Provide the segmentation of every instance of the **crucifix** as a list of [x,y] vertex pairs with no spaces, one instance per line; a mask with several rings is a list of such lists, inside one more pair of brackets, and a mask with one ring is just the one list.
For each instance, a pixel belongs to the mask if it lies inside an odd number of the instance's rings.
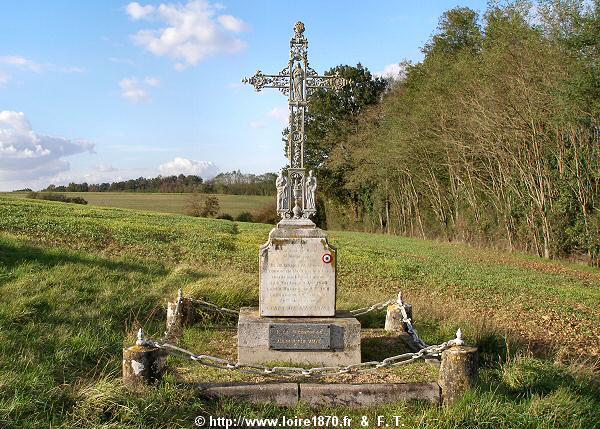
[[304,35],[305,27],[302,22],[297,22],[294,27],[294,34],[290,42],[290,59],[285,68],[275,75],[267,75],[258,70],[255,75],[249,78],[244,78],[241,82],[253,85],[256,91],[260,91],[264,88],[276,88],[289,97],[289,129],[286,153],[289,160],[289,166],[285,174],[283,169],[276,180],[277,194],[277,213],[284,219],[295,219],[308,218],[316,214],[315,195],[317,184],[316,178],[311,170],[307,176],[304,165],[305,119],[308,106],[308,98],[316,91],[320,89],[332,89],[339,90],[350,82],[338,75],[326,76],[319,76],[317,72],[310,67],[307,56],[308,42]]

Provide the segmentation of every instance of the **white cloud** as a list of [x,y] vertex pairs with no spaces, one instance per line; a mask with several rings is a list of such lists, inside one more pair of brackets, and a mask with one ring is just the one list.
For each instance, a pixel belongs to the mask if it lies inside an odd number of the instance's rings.
[[268,123],[276,122],[280,125],[286,126],[289,122],[289,106],[284,105],[273,108],[269,111],[260,119],[249,122],[249,127],[253,129],[262,129],[266,127]]
[[395,64],[390,64],[385,66],[383,71],[373,73],[374,76],[393,80],[403,80],[406,76],[406,67],[398,63],[393,63]]
[[134,66],[135,64],[133,60],[125,58],[111,57],[109,57],[109,61],[114,62],[112,63],[131,65],[129,66]]
[[[12,73],[17,70],[28,72],[40,73],[48,71],[51,72],[57,72],[70,74],[75,73],[83,73],[87,71],[85,68],[72,66],[66,67],[56,65],[52,63],[47,63],[41,64],[19,55],[9,55],[7,56],[0,56],[0,65],[4,66],[3,69],[10,69]],[[3,70],[0,70],[0,88],[6,85],[12,76]]]
[[217,11],[223,8],[220,4],[212,4],[205,0],[194,0],[185,4],[175,3],[163,3],[156,7],[149,5],[143,6],[136,2],[131,3],[125,8],[131,19],[138,20],[154,21],[167,25],[157,29],[144,29],[137,32],[133,37],[134,42],[157,56],[166,56],[176,61],[175,68],[180,70],[192,65],[196,65],[208,57],[222,53],[234,53],[243,49],[246,45],[242,40],[238,38],[237,34],[247,29],[247,25],[240,19],[230,15],[218,15]]
[[13,184],[12,187],[4,187],[7,189],[14,189],[28,187],[32,189],[45,189],[49,184],[60,185],[66,185],[71,182],[78,183],[98,184],[129,180],[129,179],[141,177],[155,177],[157,173],[155,169],[143,168],[117,168],[111,165],[103,164],[100,164],[85,168],[86,170],[62,172],[53,176],[48,179],[26,182],[21,182],[17,184]]
[[75,141],[60,137],[54,137],[34,132],[24,113],[11,111],[0,111],[0,179],[9,181],[35,179],[54,175],[69,169],[69,163],[63,158],[87,151],[92,153],[94,144],[83,141]]
[[147,85],[152,87],[156,87],[160,85],[160,80],[156,78],[152,77],[146,77],[144,81]]
[[61,72],[70,74],[71,73],[85,73],[87,70],[85,68],[81,67],[58,67],[57,70]]
[[207,161],[198,161],[179,157],[173,158],[173,160],[160,165],[159,170],[160,174],[164,176],[178,175],[181,174],[189,175],[191,174],[200,176],[204,178],[210,178],[217,174],[218,169],[213,162]]
[[286,125],[289,123],[289,106],[280,106],[274,108],[268,112],[267,116],[277,119],[281,124]]
[[9,74],[0,70],[0,88],[4,87],[10,81],[11,77]]
[[113,172],[117,171],[117,169],[113,166],[109,164],[99,164],[95,166],[95,170],[102,173]]
[[254,129],[260,129],[265,128],[265,124],[263,122],[259,121],[251,121],[249,124],[250,127]]
[[160,80],[153,77],[147,77],[142,81],[141,81],[134,77],[130,78],[124,78],[119,83],[121,90],[121,96],[129,101],[136,103],[150,101],[151,97],[149,91],[149,87],[156,87],[160,85]]
[[152,5],[143,6],[136,2],[132,2],[126,6],[126,11],[134,20],[138,20],[143,18],[153,13],[155,9]]
[[21,56],[0,56],[0,64],[15,66],[19,68],[24,69],[38,73],[43,70],[43,66],[29,59],[25,58]]
[[248,30],[247,24],[243,21],[231,15],[220,15],[217,19],[220,24],[225,28],[230,31],[237,33]]

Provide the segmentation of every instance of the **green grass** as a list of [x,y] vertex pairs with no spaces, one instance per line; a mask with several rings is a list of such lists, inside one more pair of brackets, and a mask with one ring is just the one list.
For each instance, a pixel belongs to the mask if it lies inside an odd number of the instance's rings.
[[[409,428],[599,428],[600,390],[594,368],[599,365],[600,271],[574,264],[470,248],[466,246],[370,234],[331,232],[330,239],[338,248],[338,308],[355,308],[393,297],[401,287],[413,308],[418,330],[427,342],[436,343],[452,337],[457,327],[463,327],[467,341],[480,347],[482,366],[480,386],[452,408],[439,408],[417,403],[400,403],[362,411],[342,409],[310,410],[304,404],[288,411],[272,406],[253,406],[237,401],[204,401],[189,384],[207,380],[240,380],[235,373],[200,368],[180,359],[169,358],[172,369],[159,386],[130,392],[120,384],[121,348],[131,344],[138,326],[157,336],[164,330],[165,305],[182,286],[187,294],[207,298],[230,309],[258,303],[257,248],[266,240],[270,226],[146,212],[0,197],[0,428],[77,427],[190,428],[196,415],[263,417],[329,415],[350,416],[358,422],[363,414],[373,423],[378,415],[398,417]],[[201,324],[187,331],[182,343],[197,352],[206,352],[235,358],[233,323],[208,317]],[[365,357],[378,359],[400,350],[390,337],[377,330],[383,323],[382,312],[362,319],[365,335],[363,350]],[[389,376],[408,381],[435,378],[430,366],[421,364],[400,369]]]
[[[63,194],[72,197],[83,197],[89,205],[105,207],[125,208],[139,210],[145,210],[166,213],[184,214],[191,194],[171,193],[150,193],[128,192],[68,192]],[[274,201],[274,197],[266,196],[243,195],[211,194],[217,197],[220,203],[220,213],[226,213],[235,217],[242,212],[255,213]],[[7,193],[3,195],[18,198],[25,198],[28,193]]]

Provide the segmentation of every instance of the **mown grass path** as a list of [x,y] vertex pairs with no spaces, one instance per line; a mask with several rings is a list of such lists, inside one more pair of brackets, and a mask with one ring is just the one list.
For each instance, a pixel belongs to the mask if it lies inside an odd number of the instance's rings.
[[[231,401],[205,403],[185,384],[206,375],[180,362],[172,362],[179,372],[170,375],[159,387],[140,392],[127,392],[120,384],[121,349],[132,342],[135,329],[140,325],[156,335],[164,329],[164,305],[182,286],[186,292],[232,308],[257,304],[257,249],[266,239],[270,226],[119,209],[113,209],[0,197],[0,427],[191,427],[195,414],[229,415],[312,415],[316,413],[300,406],[287,412],[271,407],[251,407]],[[430,344],[450,338],[461,325],[469,342],[477,344],[482,352],[482,386],[452,409],[438,409],[416,404],[401,404],[364,412],[370,415],[400,415],[407,427],[482,427],[591,428],[600,424],[596,417],[600,394],[593,368],[597,369],[600,346],[597,326],[600,320],[600,271],[583,266],[470,248],[465,246],[370,234],[331,232],[331,241],[339,248],[338,308],[354,308],[393,297],[400,288],[414,305],[417,327]],[[190,346],[210,346],[212,352],[232,352],[227,332],[206,329],[215,321],[207,320],[205,326],[190,331],[185,340]],[[381,313],[362,320],[364,327],[377,327],[382,321]],[[347,409],[323,410],[319,414],[355,415]]]

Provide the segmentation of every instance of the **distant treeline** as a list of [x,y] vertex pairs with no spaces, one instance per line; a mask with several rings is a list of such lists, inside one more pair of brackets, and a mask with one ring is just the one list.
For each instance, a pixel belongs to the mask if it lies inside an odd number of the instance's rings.
[[593,264],[600,265],[600,0],[587,2],[571,1],[510,2],[506,5],[493,1],[482,16],[467,8],[455,8],[442,15],[437,32],[422,49],[424,60],[416,64],[405,63],[403,78],[384,87],[360,67],[338,66],[335,70],[354,82],[342,91],[317,93],[312,97],[307,128],[307,161],[318,173],[320,188],[327,198],[327,222],[329,227],[358,229],[523,250],[548,258],[585,256]]
[[260,175],[242,173],[238,170],[233,172],[221,173],[212,179],[204,181],[201,177],[195,175],[161,176],[153,178],[146,178],[142,177],[125,181],[95,184],[81,183],[70,183],[65,186],[50,185],[42,191],[51,192],[121,192],[176,193],[210,193],[241,195],[274,195],[276,174],[272,173],[267,173]]

